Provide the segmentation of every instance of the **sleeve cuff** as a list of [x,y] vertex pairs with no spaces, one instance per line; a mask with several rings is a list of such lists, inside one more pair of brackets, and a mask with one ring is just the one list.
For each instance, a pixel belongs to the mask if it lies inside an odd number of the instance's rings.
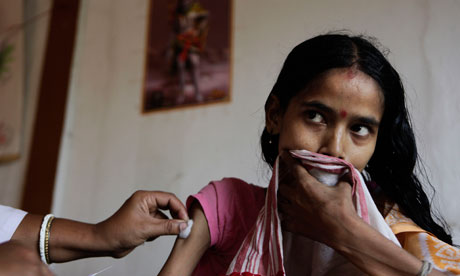
[[0,243],[4,242],[9,241],[27,213],[27,212],[17,209],[6,206],[0,205]]

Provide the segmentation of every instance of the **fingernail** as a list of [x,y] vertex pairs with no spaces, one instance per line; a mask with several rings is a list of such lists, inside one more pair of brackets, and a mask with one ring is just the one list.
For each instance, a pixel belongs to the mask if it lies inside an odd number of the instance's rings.
[[187,213],[185,213],[185,219],[188,221],[190,219]]
[[187,228],[187,223],[186,222],[182,222],[181,224],[180,222],[180,230],[182,231]]

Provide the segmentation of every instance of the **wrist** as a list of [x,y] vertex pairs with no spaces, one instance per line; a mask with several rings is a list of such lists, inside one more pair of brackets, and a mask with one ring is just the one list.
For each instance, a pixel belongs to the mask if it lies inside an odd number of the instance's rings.
[[95,224],[90,224],[64,219],[55,219],[50,234],[50,246],[49,253],[52,262],[64,262],[87,257],[105,256],[109,256],[109,251],[104,238],[98,231]]
[[337,212],[334,221],[337,223],[330,229],[333,229],[329,236],[324,243],[330,247],[341,253],[346,253],[350,252],[350,246],[359,241],[359,237],[355,234],[360,232],[363,226],[366,227],[366,223],[355,213],[345,212],[344,209],[338,209],[341,210]]
[[368,274],[373,275],[416,275],[420,268],[421,264],[419,260],[402,249],[382,235],[366,222],[356,215],[355,217],[349,216],[343,219],[344,226],[338,239],[334,239],[334,243],[331,247],[359,268]]
[[91,225],[91,238],[94,245],[93,251],[94,249],[96,253],[97,252],[98,252],[98,256],[113,256],[118,247],[118,245],[114,244],[114,240],[108,233],[107,235],[106,227],[103,221],[99,223]]
[[133,250],[135,246],[130,245],[132,244],[121,238],[126,235],[122,232],[119,231],[122,229],[115,228],[106,221],[104,221],[97,224],[92,225],[92,235],[94,240],[95,248],[94,248],[98,254],[97,256],[106,256],[110,257],[119,258],[126,256],[129,252]]

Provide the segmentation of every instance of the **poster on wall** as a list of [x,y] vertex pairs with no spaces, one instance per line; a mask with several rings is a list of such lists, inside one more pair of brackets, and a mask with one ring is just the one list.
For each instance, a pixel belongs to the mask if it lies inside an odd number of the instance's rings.
[[143,89],[143,112],[148,112],[189,106],[193,106],[221,102],[229,102],[231,94],[230,84],[231,48],[231,20],[232,5],[231,0],[151,0],[148,21],[144,84]]
[[24,75],[23,60],[23,31],[22,27],[23,13],[23,1],[9,0],[4,1],[0,1],[0,163],[11,161],[20,157],[23,107],[23,81]]

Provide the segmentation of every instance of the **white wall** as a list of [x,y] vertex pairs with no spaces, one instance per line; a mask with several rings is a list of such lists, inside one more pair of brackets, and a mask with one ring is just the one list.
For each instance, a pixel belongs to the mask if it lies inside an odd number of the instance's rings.
[[[378,37],[383,45],[392,50],[389,58],[402,75],[407,89],[422,153],[437,190],[443,212],[456,231],[456,238],[460,237],[460,227],[457,223],[458,213],[459,176],[454,173],[460,162],[460,149],[455,143],[460,133],[460,126],[455,123],[460,114],[460,97],[457,93],[460,56],[457,50],[460,45],[460,2],[453,0],[362,1],[236,0],[234,5],[233,76],[233,98],[231,103],[140,115],[143,74],[147,0],[82,0],[74,66],[53,209],[57,215],[93,222],[106,218],[136,189],[164,190],[174,192],[184,201],[189,194],[195,193],[211,179],[219,179],[224,176],[236,176],[260,185],[266,185],[267,172],[260,158],[258,141],[263,122],[263,105],[285,57],[292,47],[305,39],[327,31],[347,28],[357,33],[365,33]],[[136,250],[126,258],[119,260],[109,258],[86,260],[55,266],[59,275],[87,275],[110,265],[114,266],[104,275],[155,275],[164,263],[174,238],[161,238]]]

